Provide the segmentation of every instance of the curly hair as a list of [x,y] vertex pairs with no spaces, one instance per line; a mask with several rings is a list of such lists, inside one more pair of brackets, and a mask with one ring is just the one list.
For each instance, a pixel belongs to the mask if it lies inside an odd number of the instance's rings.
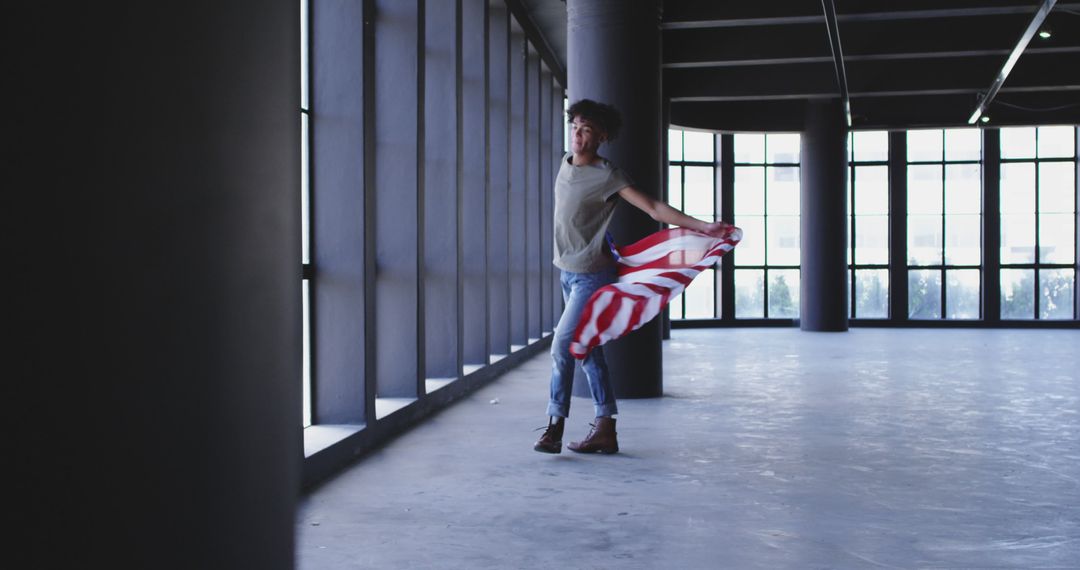
[[566,112],[567,116],[567,121],[572,123],[575,117],[580,117],[596,124],[606,132],[608,141],[615,139],[621,129],[622,121],[620,112],[612,105],[601,103],[588,99],[581,99],[569,106]]

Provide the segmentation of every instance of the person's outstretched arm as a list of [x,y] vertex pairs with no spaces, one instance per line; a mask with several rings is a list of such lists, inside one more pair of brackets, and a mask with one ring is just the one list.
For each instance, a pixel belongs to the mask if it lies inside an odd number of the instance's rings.
[[731,225],[721,221],[709,223],[689,216],[666,203],[651,197],[632,186],[628,186],[617,193],[629,203],[646,213],[654,220],[674,226],[684,227],[693,230],[715,237],[722,237]]

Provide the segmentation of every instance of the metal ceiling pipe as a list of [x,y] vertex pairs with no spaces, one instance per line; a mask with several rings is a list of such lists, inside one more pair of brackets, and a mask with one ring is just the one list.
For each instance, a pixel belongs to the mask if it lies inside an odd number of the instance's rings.
[[1028,44],[1056,3],[1056,0],[1043,0],[1028,26],[1006,60],[987,92],[983,95],[968,121],[969,124],[975,124],[981,117],[995,97]]
[[844,59],[838,28],[835,4],[833,0],[822,0],[823,9],[826,20],[826,25],[838,84],[847,127],[852,127],[852,118],[849,94]]

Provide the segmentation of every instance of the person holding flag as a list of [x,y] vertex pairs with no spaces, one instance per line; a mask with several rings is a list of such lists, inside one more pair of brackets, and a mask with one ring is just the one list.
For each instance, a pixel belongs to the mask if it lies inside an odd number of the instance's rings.
[[[601,344],[636,328],[651,318],[699,272],[736,244],[742,232],[723,221],[707,222],[693,218],[636,188],[629,175],[599,154],[600,145],[617,137],[623,120],[615,107],[584,98],[568,106],[567,117],[571,129],[570,152],[563,157],[554,186],[554,265],[560,269],[560,279],[565,306],[554,333],[551,350],[553,361],[547,427],[533,449],[545,453],[561,453],[565,420],[569,414],[575,359],[580,357],[594,403],[595,420],[585,439],[568,444],[570,450],[583,453],[618,453],[615,419],[618,410]],[[606,240],[606,232],[619,198],[642,210],[654,220],[681,228],[662,231],[626,248],[632,255],[619,261]],[[671,248],[683,243],[695,243],[694,261]],[[625,284],[630,273],[646,279]],[[641,259],[655,251],[652,261]],[[704,247],[694,239],[709,242]]]

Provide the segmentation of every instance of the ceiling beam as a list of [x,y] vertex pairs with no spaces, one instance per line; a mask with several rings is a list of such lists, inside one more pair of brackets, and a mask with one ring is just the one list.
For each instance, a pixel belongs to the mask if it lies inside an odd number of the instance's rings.
[[[785,57],[707,61],[669,62],[661,65],[666,69],[745,67],[796,64],[811,64],[828,63],[832,61],[831,56],[815,56],[811,57]],[[889,53],[858,55],[844,54],[844,62],[858,62],[904,60],[964,58],[1007,55],[1012,51],[1008,49],[987,49],[983,50],[960,50],[954,51]],[[1024,51],[1030,55],[1080,53],[1080,46],[1067,46],[1063,47],[1033,48]]]
[[[669,99],[673,102],[736,102],[800,100],[819,99],[838,99],[839,95],[833,92],[799,92],[797,93],[776,93],[721,95],[696,95],[674,96]],[[848,94],[851,99],[890,97],[920,97],[925,96],[976,95],[979,91],[969,88],[945,88],[937,89],[888,90],[876,91],[854,91]],[[1067,85],[1006,87],[999,89],[999,93],[1048,93],[1080,91],[1080,84]]]
[[[1029,5],[1022,6],[1008,6],[948,9],[908,10],[882,12],[838,14],[836,19],[843,23],[921,19],[960,18],[987,16],[1029,14],[1031,9]],[[785,25],[812,25],[825,23],[825,16],[808,15],[804,16],[790,16],[676,21],[662,22],[661,29],[667,30]],[[1080,10],[1080,3],[1059,4],[1061,11],[1073,11]]]
[[969,124],[975,124],[981,117],[998,92],[1009,75],[1020,56],[1024,51],[1028,44],[1056,3],[1056,0],[1043,0],[1042,4],[1032,17],[1031,21],[1005,62],[988,90],[982,97],[968,121]]
[[[969,108],[961,119],[966,120],[981,94],[986,91],[987,78],[994,76],[1001,64],[999,55],[959,59],[916,59],[885,62],[845,60],[849,97],[857,108],[856,97],[866,93],[899,93],[910,94],[940,92],[965,92],[970,94]],[[832,60],[812,64],[676,69],[663,69],[663,85],[665,94],[671,98],[712,96],[729,97],[757,97],[777,95],[839,93]],[[1080,82],[1080,75],[1066,71],[1080,68],[1080,50],[1067,53],[1027,54],[1011,73],[1005,87],[1032,89],[1053,89],[1059,85],[1074,85]]]
[[852,127],[852,115],[843,53],[837,23],[837,18],[834,0],[822,0],[823,11],[826,19],[826,26],[834,64],[837,81],[840,92],[840,97],[848,127]]

